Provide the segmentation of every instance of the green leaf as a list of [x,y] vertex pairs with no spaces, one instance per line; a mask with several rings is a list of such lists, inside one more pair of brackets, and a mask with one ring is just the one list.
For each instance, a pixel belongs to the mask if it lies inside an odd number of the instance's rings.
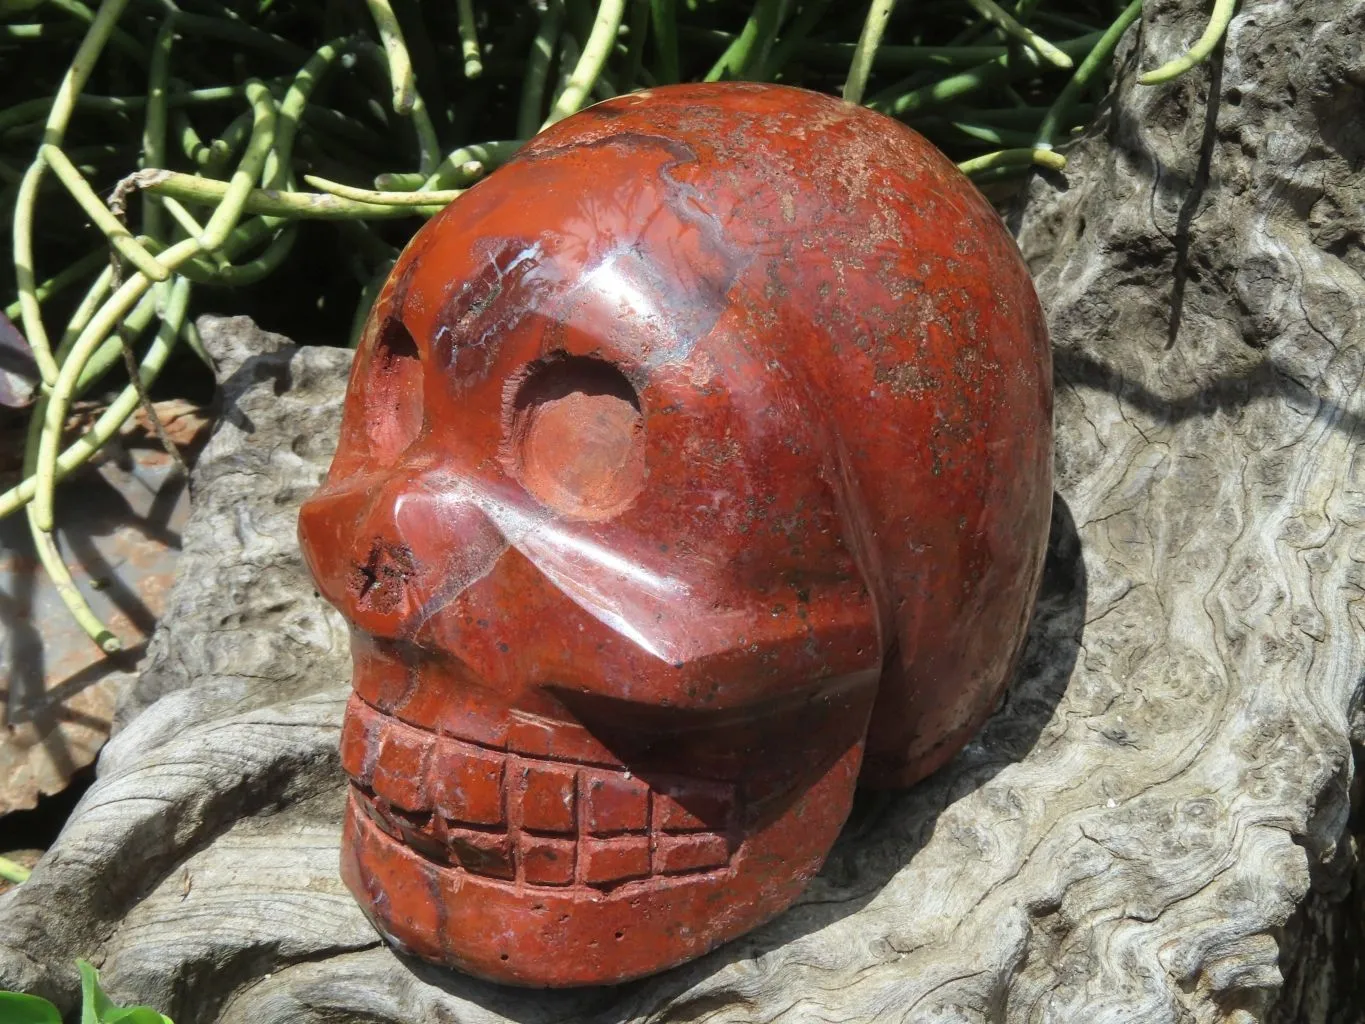
[[81,1024],[102,1024],[110,1010],[117,1009],[99,986],[97,969],[87,961],[78,958],[76,962],[81,977],[82,999]]
[[173,1024],[172,1020],[147,1006],[137,1006],[128,1008],[114,1009],[100,1019],[100,1024]]
[[0,1020],[7,1024],[61,1024],[61,1015],[55,1006],[48,1001],[39,997],[12,992],[0,992]]

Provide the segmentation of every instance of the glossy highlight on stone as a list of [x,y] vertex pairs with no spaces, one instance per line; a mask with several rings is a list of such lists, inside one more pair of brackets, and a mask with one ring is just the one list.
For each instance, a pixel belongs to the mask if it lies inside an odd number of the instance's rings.
[[827,96],[775,85],[677,85],[605,101],[555,125],[423,228],[404,251],[373,310],[354,364],[338,451],[325,484],[301,511],[300,542],[320,590],[351,622],[355,675],[340,748],[350,780],[342,874],[373,922],[400,950],[489,979],[532,987],[623,982],[693,958],[781,913],[819,869],[849,812],[855,785],[908,786],[950,760],[993,710],[1021,648],[1041,569],[1051,505],[1051,366],[1043,317],[1017,249],[993,209],[939,152],[903,125]]

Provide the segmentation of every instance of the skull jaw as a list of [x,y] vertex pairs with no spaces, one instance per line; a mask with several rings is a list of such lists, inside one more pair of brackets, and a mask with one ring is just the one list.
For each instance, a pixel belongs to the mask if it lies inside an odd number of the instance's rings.
[[698,874],[652,876],[604,890],[580,886],[551,887],[489,878],[432,861],[385,833],[364,811],[354,790],[348,800],[342,846],[342,878],[377,929],[399,951],[494,982],[528,987],[557,988],[625,982],[684,963],[766,922],[790,906],[823,863],[850,811],[864,746],[859,739],[778,815],[744,836],[726,867]]

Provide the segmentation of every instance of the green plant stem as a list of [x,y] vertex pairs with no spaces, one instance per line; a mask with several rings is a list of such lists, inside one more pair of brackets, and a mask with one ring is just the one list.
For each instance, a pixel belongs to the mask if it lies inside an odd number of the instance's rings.
[[[141,44],[126,32],[114,26],[111,32],[109,42],[113,48],[122,52],[140,66],[145,66],[148,57]],[[53,7],[89,26],[94,22],[96,15],[87,5],[77,0],[45,0],[45,6]]]
[[[88,461],[117,431],[142,401],[142,396],[162,367],[182,327],[188,300],[188,283],[181,279],[174,285],[157,285],[170,290],[162,325],[139,370],[141,389],[132,382],[82,438],[61,454],[46,472],[43,464],[47,450],[60,435],[50,428],[55,417],[64,420],[70,394],[77,394],[94,376],[85,369],[71,387],[66,389],[74,359],[70,357],[62,361],[62,374],[52,395],[43,395],[31,421],[24,462],[25,480],[0,497],[0,517],[50,491],[56,480]],[[119,640],[100,622],[74,583],[56,547],[50,527],[42,524],[40,508],[31,503],[26,511],[38,556],[72,615],[103,651],[110,653],[119,649]],[[99,322],[93,319],[71,350],[71,356],[79,358],[78,352],[89,338],[98,342],[101,352],[121,346],[121,339],[106,337],[127,307],[110,301],[100,307]],[[137,307],[124,321],[130,330],[141,331],[157,306],[138,298]],[[195,252],[194,242],[182,243],[179,252],[166,254],[170,264]],[[144,289],[148,281],[140,274],[126,285],[135,294],[139,279]],[[111,305],[118,306],[113,317],[109,315]],[[93,287],[90,298],[99,290]]]
[[1001,166],[973,174],[970,179],[974,186],[981,188],[988,185],[1017,180],[1025,178],[1030,174],[1031,169],[1029,165],[1016,165],[1012,166]]
[[311,103],[302,117],[305,123],[316,129],[321,129],[349,145],[362,147],[372,153],[389,155],[392,151],[392,143],[379,138],[366,124],[335,109]]
[[59,38],[79,31],[79,26],[50,23],[38,23],[18,24],[0,24],[0,40],[26,41]]
[[128,230],[100,200],[77,169],[56,145],[44,144],[40,150],[41,158],[47,162],[64,186],[117,251],[153,280],[160,281],[169,278],[169,271],[139,244]]
[[358,202],[386,205],[429,207],[444,206],[463,194],[463,190],[421,191],[377,191],[349,186],[311,175],[304,175],[305,182],[323,192]]
[[310,99],[323,78],[340,56],[358,48],[360,41],[349,39],[337,39],[325,43],[312,54],[295,75],[279,105],[273,143],[275,160],[286,176],[291,165],[294,143]]
[[563,90],[552,106],[544,125],[546,127],[579,110],[601,75],[606,61],[616,40],[624,14],[626,0],[601,0],[592,28],[578,61]]
[[[428,190],[440,190],[469,185],[488,172],[506,162],[525,144],[525,140],[501,140],[467,146],[453,151],[445,157],[433,175],[418,184],[420,188]],[[470,168],[469,164],[477,164],[480,168],[476,173]]]
[[[239,44],[267,55],[288,66],[299,66],[307,57],[308,51],[276,35],[251,26],[242,21],[222,17],[182,12],[176,14],[180,28],[189,36],[198,37],[205,36]],[[215,5],[221,10],[224,5]]]
[[[141,168],[166,166],[166,142],[168,111],[167,98],[170,59],[177,27],[177,16],[173,13],[164,19],[153,42],[149,74],[146,113],[144,124]],[[144,194],[142,209],[142,232],[154,238],[164,238],[164,213],[158,197]]]
[[[195,281],[209,286],[237,288],[257,283],[278,269],[287,258],[297,238],[298,228],[297,223],[289,222],[279,229],[266,248],[258,256],[240,263],[228,263],[215,269],[200,281]],[[261,217],[251,223],[261,231],[270,223],[277,223],[279,218]],[[246,249],[246,245],[232,247]],[[186,264],[186,276],[190,275]]]
[[104,258],[104,266],[89,287],[68,321],[58,346],[55,357],[60,365],[67,357],[77,338],[98,310],[113,286],[117,273],[116,269],[108,259],[107,250],[101,254]]
[[962,173],[969,175],[1006,166],[1026,166],[1034,164],[1052,169],[1061,169],[1065,167],[1066,161],[1065,157],[1049,149],[1033,148],[1021,148],[994,152],[961,162],[957,166]]
[[1000,28],[1005,34],[1018,40],[1035,51],[1045,60],[1060,68],[1069,68],[1073,66],[1073,60],[1068,54],[1024,25],[1020,24],[1015,18],[992,0],[966,0],[970,5],[988,21]]
[[655,41],[655,49],[657,61],[655,77],[660,84],[671,84],[680,81],[681,74],[677,34],[676,9],[676,0],[649,0],[651,16],[650,20],[651,32]]
[[[262,172],[265,190],[292,188],[293,179],[291,165],[292,153],[300,122],[309,100],[325,74],[341,54],[357,47],[361,40],[339,39],[326,43],[313,53],[296,74],[276,111],[273,131]],[[202,283],[223,287],[242,287],[264,279],[284,262],[297,239],[297,226],[280,216],[263,216],[250,224],[235,228],[221,248],[233,252],[249,249],[274,231],[274,235],[264,252],[243,264],[232,264],[225,257],[217,268],[196,268],[196,279]],[[163,197],[164,202],[191,235],[202,234],[192,216],[171,197]]]
[[464,63],[463,69],[465,78],[471,80],[478,78],[483,70],[473,8],[471,0],[457,0],[458,26]]
[[990,125],[935,117],[914,120],[913,127],[927,134],[931,134],[940,129],[947,129],[971,139],[1001,148],[1031,148],[1034,144],[1034,133]]
[[252,111],[248,109],[237,116],[225,126],[220,135],[210,143],[208,155],[203,166],[203,172],[207,177],[218,178],[224,176],[229,163],[238,150],[250,136],[253,120]]
[[440,143],[432,120],[426,108],[423,98],[419,94],[415,97],[411,113],[411,118],[419,147],[419,173],[429,174],[433,173],[441,157]]
[[703,81],[710,82],[743,77],[753,61],[756,47],[766,51],[777,29],[780,0],[756,0],[750,15],[740,33],[707,73]]
[[224,243],[243,212],[247,197],[259,179],[273,144],[277,118],[277,108],[269,90],[259,81],[247,82],[247,95],[253,110],[253,126],[252,135],[237,169],[229,181],[221,201],[210,217],[199,239],[200,247],[207,252],[214,252]]
[[[152,284],[152,279],[139,271],[122,284],[102,305],[72,346],[51,388],[40,442],[36,469],[37,489],[33,503],[33,522],[35,530],[51,532],[53,524],[53,491],[57,450],[77,381],[89,360]],[[163,266],[173,270],[203,249],[197,239],[187,239],[167,249],[159,258]]]
[[[786,29],[757,71],[756,77],[761,80],[773,80],[796,52],[804,52],[807,38],[830,4],[831,0],[810,0]],[[847,65],[851,60],[857,44],[848,44],[848,51],[839,58],[838,64]]]
[[558,71],[557,80],[551,92],[556,97],[561,94],[568,84],[571,75],[578,62],[581,52],[576,35],[566,28],[559,36],[555,65]]
[[193,320],[187,318],[182,325],[181,337],[192,351],[210,371],[216,375],[217,368],[212,358],[205,347],[201,337]]
[[17,884],[27,881],[31,874],[31,870],[7,858],[0,857],[0,879]]
[[1198,41],[1184,54],[1139,77],[1139,84],[1154,85],[1169,81],[1185,73],[1204,61],[1213,53],[1229,26],[1236,6],[1236,0],[1216,0],[1208,25]]
[[[189,161],[202,168],[208,165],[215,155],[212,143],[206,143],[195,128],[185,111],[181,107],[169,112],[172,130],[179,138],[181,150]],[[158,165],[144,159],[143,166],[155,166],[164,165],[164,159]],[[144,229],[146,225],[144,209]]]
[[[91,286],[89,294],[61,337],[60,362],[66,362],[66,356],[109,294],[115,283],[112,265],[109,277],[103,275]],[[81,370],[81,375],[75,383],[75,397],[79,397],[110,368],[119,356],[120,340],[115,338],[104,341]],[[133,333],[140,333],[156,310],[155,287],[142,297],[123,321],[123,328]],[[34,414],[35,421],[42,421],[42,416]]]
[[159,299],[164,297],[164,285],[157,285],[145,293],[112,336],[105,340],[86,363],[74,387],[74,396],[78,398],[84,394],[116,364],[121,362],[125,336],[134,340],[155,316]]
[[[47,163],[40,154],[24,174],[16,199],[13,229],[13,256],[23,328],[44,383],[53,384],[58,376],[58,368],[52,357],[49,338],[42,322],[40,306],[36,295],[33,250],[32,244],[34,207]],[[55,94],[43,134],[44,144],[59,146],[73,112],[75,103],[128,0],[104,0]]]
[[[63,291],[71,285],[108,262],[108,250],[102,247],[87,254],[60,272],[37,286],[35,293],[37,300],[41,303]],[[20,304],[17,299],[4,308],[5,315],[12,319],[20,314]]]
[[[1036,129],[1049,108],[1035,106],[1000,108],[991,109],[949,105],[941,108],[936,115],[946,118],[984,124],[1018,128]],[[1095,108],[1093,104],[1085,103],[1072,108],[1073,114],[1079,117],[1088,117],[1093,115]]]
[[842,96],[846,102],[861,103],[876,53],[895,4],[895,0],[873,0],[854,51],[847,79],[844,86]]
[[365,220],[338,221],[335,227],[350,247],[372,264],[376,264],[388,260],[396,260],[400,253],[400,248],[387,241]]
[[[955,46],[883,45],[877,48],[873,61],[873,68],[892,70],[907,70],[969,67],[1000,56],[1006,52],[1006,47],[995,45]],[[823,42],[819,43],[806,43],[795,48],[795,52],[805,60],[822,65],[849,64],[858,45],[851,43]]]
[[546,83],[564,18],[564,10],[561,0],[548,0],[545,11],[541,14],[536,32],[526,64],[519,107],[517,133],[519,137],[527,138],[535,134],[541,125]]
[[383,45],[388,64],[392,88],[392,105],[394,112],[405,116],[411,113],[417,93],[415,77],[401,28],[388,0],[365,0]]
[[[966,98],[989,86],[1027,75],[1036,74],[1040,67],[1039,59],[1029,48],[1019,52],[1017,62],[1007,54],[961,73],[907,92],[899,92],[904,83],[899,83],[867,101],[866,106],[895,117],[902,117]],[[1058,44],[1065,52],[1077,55],[1088,53],[1099,40],[1102,34],[1098,32]]]
[[[0,132],[48,117],[52,107],[52,100],[45,97],[21,102],[0,110]],[[244,86],[224,86],[171,92],[167,98],[168,106],[174,108],[187,105],[220,102],[240,98],[244,91]],[[145,96],[82,95],[74,100],[76,109],[98,111],[131,112],[143,109],[148,101]]]
[[[424,207],[411,207],[362,203],[331,195],[299,192],[253,189],[247,193],[243,208],[244,213],[298,219],[379,219],[435,213],[435,209]],[[215,205],[222,201],[228,186],[223,182],[169,171],[146,171],[136,175],[138,187],[173,196],[184,202]]]
[[1084,59],[1070,80],[1057,95],[1039,125],[1036,136],[1035,145],[1040,148],[1051,148],[1060,126],[1093,77],[1106,66],[1124,33],[1141,14],[1142,0],[1132,0],[1115,21],[1102,35]]
[[37,557],[61,599],[74,619],[104,653],[111,654],[121,649],[122,643],[103,623],[93,611],[77,587],[57,548],[50,529],[44,529],[39,525],[36,507],[31,503],[26,510]]
[[404,40],[401,28],[388,0],[366,0],[369,9],[384,48],[393,92],[392,104],[394,112],[411,120],[418,140],[420,156],[418,169],[425,174],[432,174],[440,157],[440,146],[433,122],[417,86],[410,55]]
[[[189,282],[179,277],[168,289],[162,324],[139,369],[138,384],[130,383],[83,436],[59,456],[52,468],[53,483],[85,463],[116,434],[142,402],[142,397],[160,372],[181,331],[188,306]],[[58,551],[50,527],[43,528],[37,503],[30,503],[27,510],[31,530],[39,558],[73,617],[106,654],[120,650],[120,641],[96,616],[77,587]],[[51,397],[45,397],[48,408],[35,412],[34,426],[41,424],[37,448],[37,471],[30,473],[26,462],[26,479],[0,498],[0,518],[25,500],[24,491],[29,489],[34,497],[42,492],[44,445],[51,427],[51,408],[57,404]],[[138,311],[128,317],[129,329],[140,331],[150,318],[157,302],[140,303]],[[101,349],[113,348],[116,360],[122,345],[121,338],[108,338]]]
[[417,172],[383,172],[375,176],[374,185],[377,190],[386,191],[413,191],[423,188],[428,178]]
[[1035,20],[1039,23],[1049,25],[1067,34],[1082,34],[1100,29],[1101,26],[1059,14],[1054,11],[1044,10],[1036,12]]

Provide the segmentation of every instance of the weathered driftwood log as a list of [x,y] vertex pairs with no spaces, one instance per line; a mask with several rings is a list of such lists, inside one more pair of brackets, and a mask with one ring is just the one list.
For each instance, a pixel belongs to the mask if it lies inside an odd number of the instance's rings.
[[1145,1021],[1357,1020],[1347,972],[1360,960],[1328,932],[1356,864],[1349,834],[1352,727],[1362,729],[1361,521],[1365,519],[1365,456],[1358,455],[1365,350],[1362,186],[1365,0],[1245,0],[1220,60],[1167,88],[1138,87],[1134,74],[1188,45],[1202,26],[1204,4],[1154,2],[1121,49],[1115,102],[1061,176],[1034,180],[1016,228],[1050,316],[1057,358],[1058,497],[1045,585],[1021,673],[986,730],[948,769],[904,796],[861,804],[805,900],[769,926],[687,967],[617,989],[546,993],[497,988],[402,960],[382,946],[336,878],[341,782],[335,744],[349,669],[340,621],[312,594],[295,551],[294,512],[328,462],[348,355],[344,351],[288,348],[237,320],[205,325],[223,361],[225,418],[197,468],[182,569],[151,656],[91,791],[31,880],[0,901],[0,984],[74,1001],[74,956],[94,958],[116,996],[155,1004],[184,1024],[199,1022],[763,1020]]

